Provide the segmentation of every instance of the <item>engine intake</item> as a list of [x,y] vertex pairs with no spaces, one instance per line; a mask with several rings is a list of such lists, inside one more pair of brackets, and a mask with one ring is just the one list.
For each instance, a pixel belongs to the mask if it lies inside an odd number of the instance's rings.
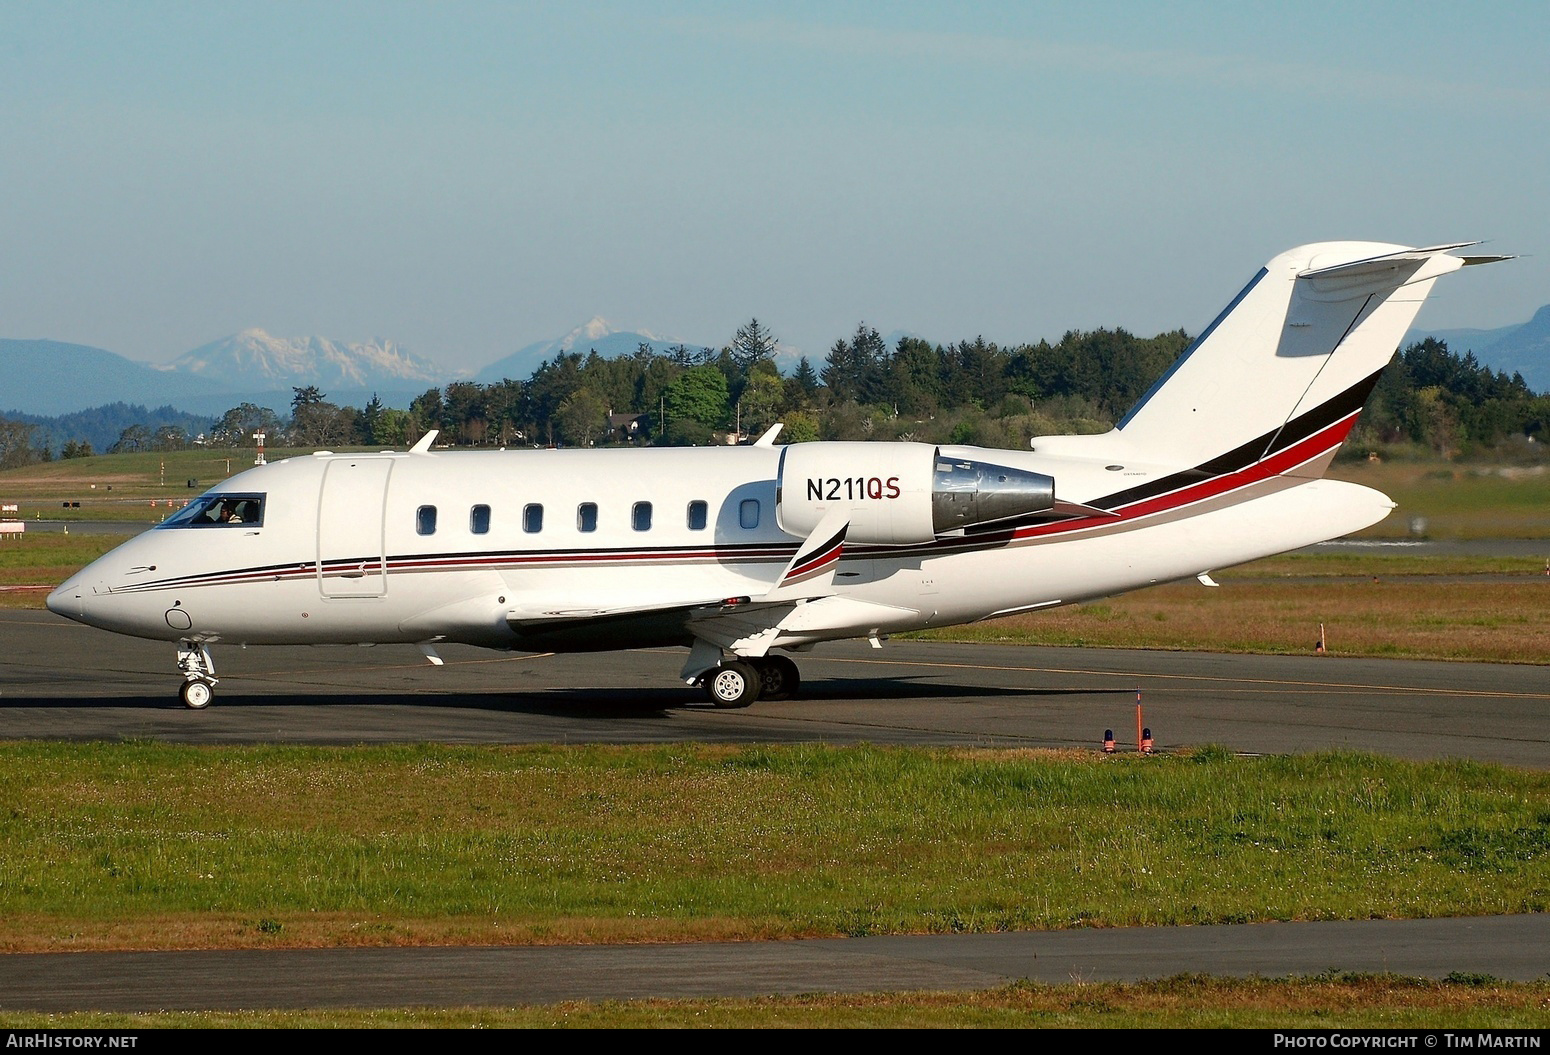
[[1050,511],[1055,505],[1053,478],[1043,474],[960,458],[945,459],[934,445],[908,442],[820,442],[788,445],[782,452],[777,488],[777,524],[789,534],[806,537],[835,508],[845,509],[850,519],[849,541],[868,544],[905,545],[924,543],[947,531],[1011,520]]

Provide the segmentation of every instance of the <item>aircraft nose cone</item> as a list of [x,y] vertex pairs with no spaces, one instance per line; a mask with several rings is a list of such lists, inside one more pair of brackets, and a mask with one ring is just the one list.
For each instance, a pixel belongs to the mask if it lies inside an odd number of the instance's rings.
[[45,600],[46,606],[52,613],[73,619],[80,619],[83,610],[82,599],[83,591],[78,577],[68,580],[50,593]]

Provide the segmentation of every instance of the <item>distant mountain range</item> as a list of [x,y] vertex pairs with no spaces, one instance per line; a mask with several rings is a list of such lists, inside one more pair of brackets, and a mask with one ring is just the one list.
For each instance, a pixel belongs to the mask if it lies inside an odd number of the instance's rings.
[[491,384],[506,379],[527,380],[539,366],[561,353],[587,353],[594,351],[604,359],[633,355],[642,344],[648,345],[655,353],[662,354],[681,344],[696,352],[702,345],[660,337],[645,331],[616,331],[602,317],[595,317],[589,322],[554,340],[533,343],[485,367],[473,379],[480,384]]
[[[140,363],[103,349],[51,340],[0,339],[0,413],[52,417],[121,402],[214,417],[244,401],[266,406],[284,417],[289,411],[294,387],[315,385],[334,403],[360,407],[376,395],[387,405],[403,407],[428,388],[459,379],[451,372],[387,339],[355,343],[319,337],[275,337],[257,328],[196,348],[165,366]],[[1535,392],[1550,391],[1550,308],[1547,304],[1526,323],[1494,329],[1412,330],[1404,339],[1405,346],[1427,336],[1437,336],[1459,355],[1472,350],[1480,363],[1509,374],[1519,372]],[[486,385],[507,378],[524,380],[558,353],[595,351],[605,359],[634,354],[643,343],[661,355],[682,344],[695,353],[705,346],[640,331],[617,331],[599,317],[556,339],[530,344],[478,371],[473,380]],[[775,358],[783,370],[793,370],[801,352],[783,347]],[[822,356],[815,356],[812,364],[821,369]],[[891,348],[901,333],[886,338]]]
[[36,415],[61,415],[96,406],[120,402],[153,406],[176,405],[191,411],[215,414],[225,409],[216,406],[223,398],[220,385],[199,376],[156,369],[102,349],[57,341],[0,339],[0,408]]
[[245,401],[267,406],[283,416],[289,413],[294,387],[317,385],[332,402],[360,407],[376,393],[388,405],[405,405],[416,395],[445,380],[445,372],[389,342],[346,344],[321,338],[274,338],[257,329],[200,347],[166,366],[141,363],[99,348],[49,340],[0,340],[0,410],[51,417],[114,403],[141,404],[150,407],[174,406],[189,413],[215,416]]
[[[57,416],[115,403],[156,407],[172,406],[191,413],[215,416],[245,401],[288,414],[295,387],[317,386],[331,402],[360,407],[376,395],[385,405],[403,407],[429,388],[460,379],[457,374],[386,339],[347,343],[323,337],[277,337],[255,327],[197,348],[166,364],[144,364],[103,349],[57,341],[0,339],[0,412],[33,416]],[[599,317],[560,338],[532,344],[480,371],[474,380],[487,384],[508,377],[524,381],[543,363],[561,352],[596,352],[606,358],[633,354],[643,342],[661,354],[682,343],[641,331],[616,331]]]
[[1550,304],[1538,310],[1529,322],[1492,329],[1413,330],[1406,334],[1402,347],[1431,336],[1443,341],[1453,353],[1460,355],[1473,351],[1477,362],[1508,375],[1520,373],[1530,389],[1537,393],[1550,391]]

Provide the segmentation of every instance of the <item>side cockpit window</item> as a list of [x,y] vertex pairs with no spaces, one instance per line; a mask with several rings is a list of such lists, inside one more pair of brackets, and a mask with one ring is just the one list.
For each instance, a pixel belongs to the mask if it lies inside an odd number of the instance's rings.
[[210,528],[227,526],[262,527],[264,517],[265,495],[252,493],[219,493],[199,496],[160,526],[164,528]]

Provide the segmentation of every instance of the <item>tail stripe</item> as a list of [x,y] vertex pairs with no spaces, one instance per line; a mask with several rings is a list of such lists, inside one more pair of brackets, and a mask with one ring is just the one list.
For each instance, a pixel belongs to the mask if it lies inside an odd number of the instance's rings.
[[[1381,374],[1379,370],[1333,399],[1295,418],[1276,430],[1264,434],[1197,467],[1094,500],[1087,503],[1105,509],[1114,509],[1208,479],[1241,471],[1325,431],[1343,419],[1350,418],[1359,411],[1375,386]],[[1330,438],[1332,446],[1338,445],[1348,433],[1349,429]]]

